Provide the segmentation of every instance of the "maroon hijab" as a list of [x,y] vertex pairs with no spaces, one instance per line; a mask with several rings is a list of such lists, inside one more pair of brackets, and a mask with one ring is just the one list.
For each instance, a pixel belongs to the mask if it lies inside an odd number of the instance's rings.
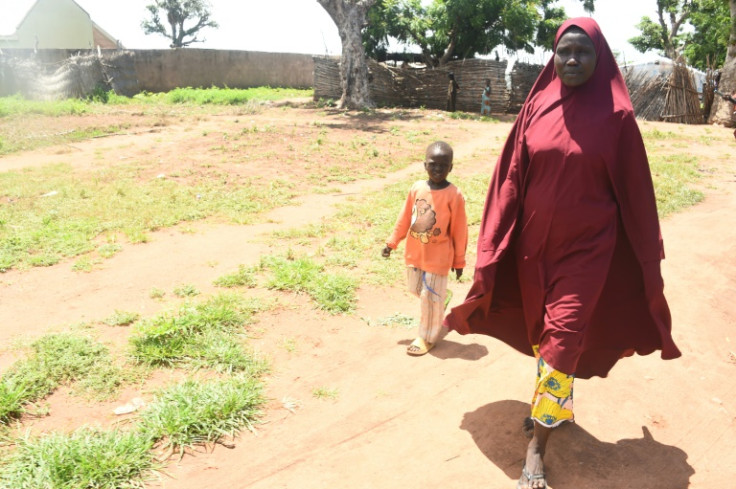
[[551,110],[561,111],[565,120],[564,129],[548,133],[549,143],[563,146],[574,142],[604,160],[619,211],[621,225],[613,259],[602,295],[597,305],[575,373],[577,377],[605,376],[619,358],[635,353],[647,354],[661,348],[663,359],[681,356],[671,337],[671,318],[663,292],[660,263],[664,257],[653,186],[644,144],[636,122],[627,89],[614,57],[596,22],[590,18],[568,19],[558,30],[554,45],[555,49],[563,33],[572,26],[580,27],[594,43],[597,61],[594,72],[583,85],[567,88],[556,74],[553,57],[543,69],[531,90],[499,157],[488,191],[480,229],[474,282],[464,303],[452,309],[445,321],[446,325],[462,334],[473,333],[487,334],[502,340],[523,353],[532,355],[531,341],[525,325],[517,274],[512,253],[523,194],[523,184],[528,162],[524,139],[526,129]]

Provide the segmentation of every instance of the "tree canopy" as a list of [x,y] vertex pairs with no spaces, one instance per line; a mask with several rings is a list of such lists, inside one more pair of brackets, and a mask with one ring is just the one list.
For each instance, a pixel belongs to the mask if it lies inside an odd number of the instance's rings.
[[[154,3],[145,6],[151,18],[142,21],[141,25],[145,34],[159,34],[172,40],[170,47],[175,48],[184,47],[197,42],[202,42],[206,39],[199,39],[198,36],[201,30],[209,27],[214,28],[218,27],[218,23],[211,19],[210,4],[205,0],[155,0]],[[164,14],[168,27],[161,20],[160,12]],[[183,24],[190,21],[188,28]]]
[[698,0],[657,0],[657,17],[656,22],[647,16],[643,17],[637,26],[641,34],[630,39],[629,42],[642,53],[651,50],[657,50],[662,55],[671,59],[676,59],[680,54],[686,38],[681,29],[694,10],[698,8]]
[[[378,0],[368,12],[368,24],[363,33],[363,41],[367,55],[381,59],[386,55],[391,38],[401,43],[418,47],[426,64],[433,66],[441,65],[452,59],[470,58],[478,54],[489,54],[499,45],[508,51],[524,50],[531,53],[537,45],[551,49],[556,31],[566,17],[564,9],[556,5],[558,0],[434,0],[428,4],[420,0]],[[579,0],[588,12],[593,12],[595,0]]]
[[694,32],[688,34],[683,52],[689,64],[699,69],[716,68],[722,67],[726,59],[731,23],[728,0],[699,0],[698,8],[692,12],[689,20],[694,28]]
[[653,50],[670,59],[674,59],[683,54],[689,65],[702,69],[721,67],[725,61],[731,24],[728,0],[657,0],[657,17],[655,21],[648,17],[643,17],[637,26],[641,34],[628,40],[640,53]]

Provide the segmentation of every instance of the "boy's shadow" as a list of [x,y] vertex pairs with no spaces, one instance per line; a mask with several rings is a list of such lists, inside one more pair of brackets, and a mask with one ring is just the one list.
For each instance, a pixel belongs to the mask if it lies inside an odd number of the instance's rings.
[[[656,442],[647,428],[642,426],[643,437],[638,439],[624,439],[614,443],[601,442],[575,423],[569,423],[562,426],[550,437],[545,458],[545,468],[548,482],[556,489],[579,489],[585,487],[593,487],[597,489],[618,489],[629,487],[652,489],[687,489],[694,470],[687,462],[687,454],[681,449]],[[530,405],[518,401],[506,400],[484,405],[475,411],[466,413],[460,427],[469,432],[484,455],[505,472],[510,479],[515,480],[520,477],[528,442],[521,432],[522,420],[529,415]]]
[[[488,350],[485,346],[478,344],[467,345],[443,339],[431,350],[427,354],[443,360],[454,358],[471,361],[479,360],[488,354]],[[411,344],[412,340],[399,340],[398,344],[407,346]]]

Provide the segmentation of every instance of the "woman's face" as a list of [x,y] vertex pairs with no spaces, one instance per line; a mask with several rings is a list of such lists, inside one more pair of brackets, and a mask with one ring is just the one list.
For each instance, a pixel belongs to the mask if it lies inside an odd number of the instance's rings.
[[556,72],[563,84],[569,87],[576,87],[586,82],[592,75],[596,66],[596,58],[595,47],[592,41],[582,30],[576,29],[570,29],[565,32],[560,39],[557,46],[554,57],[554,63]]

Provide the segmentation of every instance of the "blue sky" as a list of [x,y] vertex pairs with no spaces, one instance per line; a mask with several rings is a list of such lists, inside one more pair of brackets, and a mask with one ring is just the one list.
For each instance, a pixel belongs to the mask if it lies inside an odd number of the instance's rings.
[[[302,53],[313,54],[340,54],[340,40],[332,20],[315,0],[211,0],[213,18],[221,25],[218,29],[209,29],[203,32],[207,42],[192,45],[200,48]],[[140,24],[147,15],[145,7],[152,0],[76,0],[79,5],[87,11],[95,22],[114,37],[119,38],[125,47],[133,49],[165,49],[170,43],[163,37],[143,34]],[[597,0],[595,17],[613,50],[623,52],[628,61],[643,57],[625,41],[638,33],[635,26],[643,15],[656,16],[656,0]],[[12,33],[17,23],[35,0],[0,0],[0,34]],[[570,16],[585,15],[578,0],[562,0],[558,3],[565,7]],[[528,61],[545,62],[549,53],[529,57]]]

